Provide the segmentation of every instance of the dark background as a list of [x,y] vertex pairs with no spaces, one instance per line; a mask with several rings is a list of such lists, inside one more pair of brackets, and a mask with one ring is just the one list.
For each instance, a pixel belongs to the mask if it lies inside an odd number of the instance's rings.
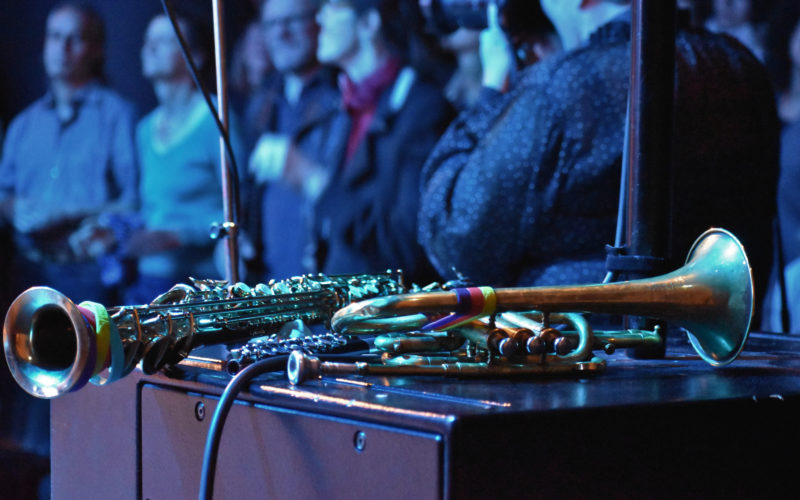
[[[46,84],[41,57],[45,22],[48,12],[63,0],[0,0],[0,126],[5,129],[12,118],[46,90]],[[141,115],[155,107],[156,102],[149,85],[141,76],[139,53],[146,25],[153,16],[162,11],[161,0],[82,0],[97,8],[107,23],[107,62],[106,67],[110,85],[135,103]],[[225,30],[228,56],[248,21],[257,17],[257,6],[261,0],[219,0],[225,11]],[[757,0],[752,3],[756,22],[772,21],[791,5],[800,0]],[[171,0],[177,8],[196,17],[203,18],[210,26],[212,18],[212,0]],[[710,12],[712,0],[694,0],[697,18],[702,19]]]

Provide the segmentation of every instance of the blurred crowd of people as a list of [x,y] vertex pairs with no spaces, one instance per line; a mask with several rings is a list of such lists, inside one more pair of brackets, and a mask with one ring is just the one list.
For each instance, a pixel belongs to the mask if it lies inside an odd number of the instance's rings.
[[[623,142],[630,57],[630,15],[627,1],[577,0],[526,2],[524,12],[488,11],[485,30],[461,28],[449,34],[431,34],[415,1],[395,0],[263,0],[259,15],[243,32],[230,58],[231,115],[229,134],[240,180],[241,245],[247,282],[255,283],[307,273],[377,273],[393,267],[403,269],[409,281],[423,284],[464,276],[481,284],[505,286],[601,281],[605,272],[603,246],[613,240]],[[192,277],[217,279],[225,273],[208,228],[223,218],[218,130],[205,100],[196,87],[169,18],[159,14],[148,24],[140,54],[140,67],[159,103],[139,120],[132,106],[110,88],[103,74],[105,25],[93,8],[67,1],[48,14],[43,56],[50,90],[8,124],[0,166],[0,216],[12,230],[14,243],[8,290],[13,295],[32,285],[50,285],[76,300],[139,304]],[[800,132],[800,9],[796,2],[778,3],[767,13],[750,0],[714,0],[706,13],[684,0],[691,16],[680,16],[677,55],[675,162],[684,165],[675,178],[694,187],[672,198],[679,200],[675,259],[681,259],[702,224],[729,225],[751,251],[761,293],[772,271],[765,326],[780,329],[780,303],[800,304]],[[213,65],[208,28],[181,14],[176,21],[201,74]],[[791,328],[800,332],[800,312],[795,305]],[[781,129],[780,188],[776,190]],[[775,235],[782,253],[771,252]]]

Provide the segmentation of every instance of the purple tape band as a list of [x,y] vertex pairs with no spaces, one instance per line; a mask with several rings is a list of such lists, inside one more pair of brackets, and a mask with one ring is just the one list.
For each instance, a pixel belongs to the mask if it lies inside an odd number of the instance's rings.
[[443,329],[453,324],[462,320],[469,315],[472,309],[472,296],[468,288],[456,288],[452,291],[456,292],[457,302],[454,313],[427,324],[421,328],[421,331],[429,331]]
[[82,313],[81,316],[85,321],[89,334],[89,353],[83,370],[79,378],[76,383],[69,392],[75,391],[83,387],[89,380],[92,377],[96,363],[97,356],[96,333],[88,318],[87,319]]

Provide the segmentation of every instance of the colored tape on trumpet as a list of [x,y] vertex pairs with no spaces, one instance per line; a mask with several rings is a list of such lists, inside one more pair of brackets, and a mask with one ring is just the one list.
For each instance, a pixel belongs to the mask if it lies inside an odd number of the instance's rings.
[[481,316],[486,316],[494,314],[496,310],[497,303],[497,299],[495,291],[492,287],[480,287],[481,292],[483,296],[483,308],[481,312]]
[[91,331],[94,331],[96,327],[96,320],[94,312],[91,308],[84,307],[83,305],[77,305],[78,309],[81,313],[84,319],[88,324]]
[[[105,307],[97,303],[85,301],[78,306],[90,310],[94,313],[97,332],[97,360],[93,374],[89,381],[93,384],[101,386],[120,378],[124,367],[124,350],[116,326],[111,320]],[[107,367],[109,371],[108,378],[100,375]]]
[[89,301],[85,301],[79,304],[79,307],[90,310],[94,315],[97,346],[97,354],[93,374],[94,376],[103,370],[109,357],[110,329],[110,319],[107,311],[104,306],[98,303]]
[[496,308],[496,294],[492,287],[471,287],[469,288],[459,288],[452,290],[456,293],[457,303],[454,313],[429,323],[422,327],[421,331],[446,330],[460,326],[480,317],[493,314]]
[[108,377],[103,377],[102,372],[98,373],[89,380],[92,384],[100,386],[116,381],[123,376],[124,365],[125,361],[125,355],[120,336],[115,323],[110,321],[109,326],[110,356],[110,364],[108,364]]

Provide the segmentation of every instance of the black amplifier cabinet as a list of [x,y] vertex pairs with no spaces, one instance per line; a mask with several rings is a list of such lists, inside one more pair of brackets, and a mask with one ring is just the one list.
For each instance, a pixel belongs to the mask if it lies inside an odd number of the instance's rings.
[[[753,334],[741,358],[722,370],[705,365],[684,343],[669,346],[666,360],[632,360],[621,354],[609,356],[607,372],[583,379],[458,380],[426,377],[324,379],[292,388],[279,373],[256,381],[231,410],[222,438],[215,484],[215,499],[277,498],[375,499],[504,498],[750,498],[791,497],[798,466],[793,456],[800,447],[800,339]],[[52,401],[52,486],[54,499],[99,498],[162,500],[197,497],[205,437],[225,378],[211,373],[192,380],[135,374],[104,388],[90,387]]]

